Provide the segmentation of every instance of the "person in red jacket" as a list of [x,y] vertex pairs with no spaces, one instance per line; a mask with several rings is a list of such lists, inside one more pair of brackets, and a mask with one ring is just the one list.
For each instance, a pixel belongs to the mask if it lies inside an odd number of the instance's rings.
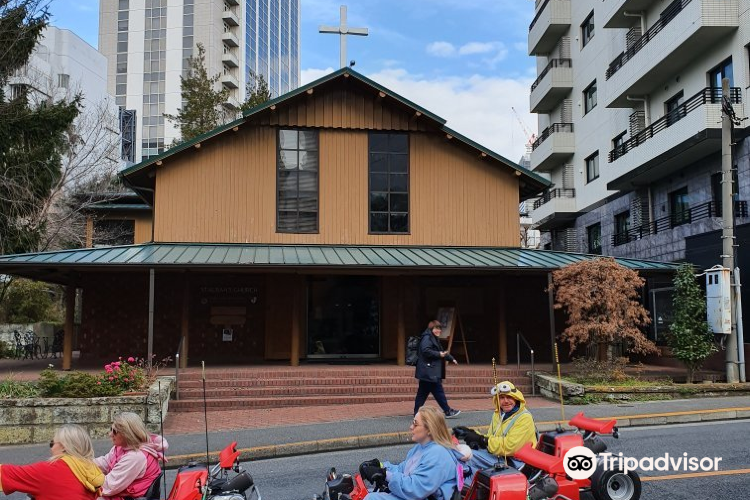
[[91,440],[86,430],[77,425],[70,424],[62,426],[56,430],[50,444],[51,458],[47,461],[26,465],[9,465],[5,464],[0,466],[0,490],[7,495],[17,492],[28,494],[36,500],[93,500],[97,498],[100,488],[104,482],[104,476],[93,460],[94,454]]
[[153,482],[162,473],[158,462],[164,459],[164,452],[167,448],[167,443],[161,436],[149,434],[142,420],[137,414],[130,412],[121,412],[114,417],[110,433],[113,446],[106,455],[96,458],[95,462],[106,476],[102,489],[102,497],[106,499],[121,499],[125,497],[139,498],[143,496]]

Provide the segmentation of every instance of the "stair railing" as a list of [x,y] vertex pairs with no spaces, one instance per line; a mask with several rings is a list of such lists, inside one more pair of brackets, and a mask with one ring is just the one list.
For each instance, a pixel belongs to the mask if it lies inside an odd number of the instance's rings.
[[519,330],[517,333],[517,340],[516,344],[517,350],[517,368],[520,372],[520,364],[521,344],[521,340],[525,344],[530,353],[531,367],[532,396],[535,396],[535,370],[534,355],[534,351],[528,341]]
[[183,342],[183,338],[181,335],[175,355],[175,400],[179,400],[179,381],[180,359],[180,355],[181,349]]

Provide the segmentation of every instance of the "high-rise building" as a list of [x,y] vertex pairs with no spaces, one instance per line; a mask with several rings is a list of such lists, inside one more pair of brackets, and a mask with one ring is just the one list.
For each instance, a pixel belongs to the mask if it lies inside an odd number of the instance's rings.
[[174,125],[164,118],[164,114],[175,114],[182,103],[180,77],[187,71],[189,58],[197,53],[196,44],[202,43],[206,51],[206,66],[210,75],[220,74],[220,85],[230,90],[229,112],[235,111],[244,98],[249,75],[253,72],[264,76],[274,97],[298,87],[300,75],[299,44],[300,0],[100,0],[99,48],[110,62],[107,76],[108,86],[124,113],[123,122],[133,124],[140,139],[136,141],[132,162],[163,153],[180,134]]
[[[540,135],[533,145],[531,167],[535,172],[549,174],[554,184],[531,208],[534,227],[543,231],[543,245],[547,248],[667,261],[688,260],[698,263],[720,263],[721,193],[721,143],[722,77],[730,79],[729,101],[738,118],[747,116],[750,3],[746,0],[537,0],[535,17],[529,28],[529,55],[536,56],[538,77],[531,87],[530,110],[538,115]],[[735,206],[739,234],[750,231],[746,200],[750,197],[749,121],[744,121],[734,130]]]

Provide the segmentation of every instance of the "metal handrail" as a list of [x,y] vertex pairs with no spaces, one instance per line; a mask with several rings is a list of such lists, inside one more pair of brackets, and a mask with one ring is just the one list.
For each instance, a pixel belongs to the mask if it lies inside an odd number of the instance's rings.
[[179,380],[180,360],[180,356],[181,348],[183,343],[184,337],[181,335],[175,355],[175,400],[179,400]]
[[517,350],[517,368],[520,372],[520,354],[521,340],[522,340],[530,352],[531,368],[532,394],[532,396],[535,396],[535,370],[534,355],[534,351],[528,341],[522,333],[519,330],[517,333],[517,340],[516,344]]
[[533,92],[552,68],[563,67],[572,68],[572,59],[566,58],[559,58],[557,59],[551,59],[545,68],[541,71],[536,79],[531,86],[531,92]]
[[[673,110],[669,112],[638,133],[609,152],[608,158],[608,162],[611,163],[623,156],[633,149],[639,146],[656,134],[675,124],[691,112],[708,103],[721,103],[722,95],[722,89],[715,87],[706,87],[688,99]],[[730,90],[730,101],[734,104],[738,104],[742,102],[741,93],[741,88],[733,86]]]
[[542,196],[534,202],[533,207],[534,211],[545,204],[549,202],[554,198],[575,198],[575,189],[569,188],[553,188],[555,189],[550,189],[544,192]]
[[654,25],[629,47],[612,61],[606,71],[605,76],[607,80],[620,69],[642,49],[666,26],[676,17],[691,0],[675,0],[661,13],[659,18]]
[[553,123],[542,131],[539,136],[532,144],[532,151],[536,149],[548,138],[553,134],[560,132],[565,132],[572,133],[574,130],[574,123]]
[[[713,202],[707,202],[689,208],[683,211],[674,213],[662,218],[657,219],[652,222],[641,225],[613,235],[612,240],[613,246],[617,246],[641,239],[644,237],[661,232],[682,225],[687,224],[704,219],[718,216],[718,212],[717,208]],[[737,200],[734,205],[735,213],[735,217],[748,217],[748,202]]]
[[[542,5],[537,11],[529,27],[529,31],[531,31],[541,15],[544,10],[549,2],[549,0],[544,0],[543,4]],[[538,1],[537,4],[538,6]]]

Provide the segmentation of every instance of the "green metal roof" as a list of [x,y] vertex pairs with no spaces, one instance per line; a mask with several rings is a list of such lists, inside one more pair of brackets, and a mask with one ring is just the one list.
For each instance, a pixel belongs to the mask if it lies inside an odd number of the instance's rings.
[[[173,268],[178,269],[204,267],[219,268],[305,268],[431,270],[464,270],[468,271],[517,270],[553,270],[569,264],[598,257],[593,255],[515,248],[401,246],[293,245],[222,244],[146,243],[148,244],[68,250],[0,256],[0,273],[26,275],[35,269],[49,271],[71,269],[82,271],[88,268]],[[622,266],[641,271],[671,271],[677,269],[677,264],[628,259],[616,259]]]
[[[161,154],[124,169],[119,173],[120,177],[127,180],[137,173],[152,166],[157,162],[189,148],[197,144],[227,131],[243,123],[248,119],[261,112],[306,92],[310,89],[344,76],[350,76],[375,89],[415,111],[419,111],[424,116],[433,121],[438,129],[454,137],[464,144],[502,163],[521,174],[531,184],[522,189],[522,193],[529,196],[533,196],[551,185],[550,181],[491,150],[471,140],[446,126],[446,120],[350,68],[345,67],[322,77],[304,86],[300,87],[248,110],[243,113],[243,117],[205,133],[191,140],[182,143],[165,151]],[[143,195],[139,186],[128,183],[131,188]]]

